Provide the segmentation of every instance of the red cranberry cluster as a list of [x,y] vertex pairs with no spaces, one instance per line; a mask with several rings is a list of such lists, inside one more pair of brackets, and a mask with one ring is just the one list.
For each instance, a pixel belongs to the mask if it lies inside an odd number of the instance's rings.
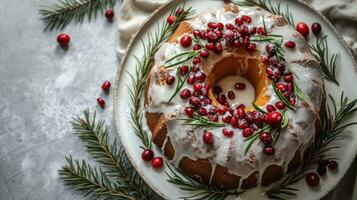
[[147,161],[151,161],[151,166],[155,169],[159,169],[163,167],[163,158],[159,156],[155,157],[154,156],[154,152],[150,149],[146,149],[142,152],[141,156],[142,160]]

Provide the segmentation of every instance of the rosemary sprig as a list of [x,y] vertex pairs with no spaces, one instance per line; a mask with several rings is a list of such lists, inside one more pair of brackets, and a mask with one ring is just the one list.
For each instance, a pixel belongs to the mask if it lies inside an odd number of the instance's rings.
[[116,137],[112,143],[109,140],[109,127],[102,121],[96,119],[96,113],[91,114],[88,109],[83,111],[83,117],[75,117],[71,123],[75,134],[84,142],[84,146],[86,150],[103,168],[95,168],[91,166],[84,161],[77,160],[73,161],[72,156],[66,157],[67,163],[59,172],[60,177],[64,180],[65,184],[69,185],[80,191],[86,191],[88,196],[90,194],[97,198],[104,199],[110,198],[127,199],[140,199],[145,200],[151,198],[151,192],[147,185],[142,180],[132,167],[129,160],[128,160],[122,147],[118,147]]
[[[154,34],[150,33],[148,35],[148,44],[146,44],[142,41],[143,48],[144,50],[144,54],[141,59],[135,56],[136,62],[135,74],[130,74],[132,81],[131,86],[128,86],[128,90],[130,95],[131,101],[131,116],[130,123],[134,130],[136,135],[139,137],[143,144],[142,148],[151,148],[152,143],[147,132],[143,128],[142,96],[146,85],[146,79],[149,72],[153,63],[153,57],[158,50],[160,46],[171,34],[179,25],[183,21],[187,20],[194,12],[191,7],[186,10],[179,16],[176,18],[175,22],[171,25],[164,21],[158,27]],[[171,15],[175,14],[176,8],[170,12],[170,16]]]
[[261,108],[253,102],[252,103],[252,107],[253,105],[254,109],[262,113],[266,114],[267,112]]
[[274,6],[271,1],[272,0],[231,0],[231,2],[240,6],[257,6],[262,8],[276,15],[278,15],[282,16],[287,20],[290,25],[294,26],[294,20],[291,12],[290,11],[288,4],[284,12],[281,8],[281,3],[279,0]]
[[266,125],[261,129],[259,130],[254,133],[249,137],[244,140],[246,142],[248,142],[246,146],[244,151],[244,155],[246,155],[253,144],[259,137],[259,134],[265,131],[266,131],[270,132],[272,129],[273,128],[268,125]]
[[70,186],[79,191],[86,192],[85,196],[90,196],[94,198],[103,199],[107,199],[111,198],[131,200],[135,200],[135,197],[125,192],[120,189],[120,185],[112,184],[108,177],[101,169],[97,170],[88,164],[83,160],[73,160],[71,156],[65,158],[68,164],[62,167],[59,171],[59,175],[66,185]]
[[223,200],[230,195],[234,195],[236,196],[240,193],[233,191],[235,192],[232,192],[220,189],[213,186],[203,184],[198,182],[194,180],[190,177],[184,174],[179,175],[178,173],[177,173],[171,168],[169,163],[166,163],[167,168],[169,169],[170,173],[166,172],[167,176],[169,177],[168,182],[172,183],[178,186],[181,190],[190,192],[194,193],[193,195],[185,197],[180,197],[180,199],[191,200]]
[[[165,61],[165,68],[170,68],[178,65],[183,64],[188,62],[198,55],[201,52],[199,51],[188,51],[186,52],[180,53],[172,57]],[[173,61],[175,62],[172,62]]]
[[52,6],[42,6],[42,9],[38,10],[41,17],[45,24],[44,30],[62,29],[73,21],[77,23],[82,23],[87,16],[87,21],[91,21],[92,19],[97,17],[98,12],[104,12],[105,9],[109,8],[113,8],[117,0],[61,0]]
[[193,115],[192,117],[188,118],[180,118],[176,120],[180,120],[184,121],[183,125],[188,125],[198,127],[205,127],[209,128],[222,127],[226,126],[225,124],[217,122],[213,122],[210,120],[206,118],[199,115]]
[[177,75],[178,79],[174,93],[173,93],[168,102],[169,105],[174,98],[179,92],[188,78],[191,71],[191,67],[188,72],[188,74],[187,72],[185,76],[183,80],[180,73],[180,68],[177,68]]
[[327,41],[327,35],[324,36],[320,38],[318,37],[317,36],[315,44],[311,43],[309,43],[309,47],[312,49],[314,54],[316,58],[320,63],[324,78],[327,80],[339,85],[339,84],[336,78],[336,68],[340,57],[341,56],[337,53],[330,55],[329,53],[329,49]]
[[266,196],[271,199],[277,199],[281,200],[290,198],[296,195],[298,189],[291,186],[293,184],[297,182],[305,176],[306,171],[315,168],[317,162],[323,159],[326,159],[326,153],[334,149],[339,148],[338,146],[327,147],[327,145],[339,139],[344,132],[345,129],[349,127],[357,124],[357,122],[345,123],[349,118],[357,113],[357,99],[349,102],[342,92],[340,100],[340,106],[337,111],[337,105],[333,97],[330,94],[330,99],[332,103],[332,108],[327,105],[323,117],[323,124],[321,133],[316,135],[316,137],[314,141],[310,147],[310,151],[308,153],[307,158],[303,166],[292,172],[287,176],[278,184],[266,192],[265,193]]
[[272,88],[273,86],[274,91],[277,95],[281,102],[282,102],[290,109],[295,111],[295,109],[291,104],[285,97],[277,87],[275,83],[272,83]]

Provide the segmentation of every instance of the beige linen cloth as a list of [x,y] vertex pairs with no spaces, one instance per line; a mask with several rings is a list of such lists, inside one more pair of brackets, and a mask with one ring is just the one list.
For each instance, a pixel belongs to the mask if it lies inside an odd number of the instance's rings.
[[[343,34],[343,37],[354,53],[355,58],[357,58],[357,0],[304,0],[322,12],[334,25],[339,32]],[[138,31],[149,15],[161,5],[169,1],[170,0],[124,0],[121,5],[119,19],[119,23],[118,27],[119,31],[119,47],[118,52],[123,54],[131,38],[136,31]],[[346,199],[346,193],[351,194],[351,190],[355,191],[350,200],[357,200],[357,184],[353,187],[356,177],[343,180],[348,183],[342,183],[331,193],[324,199]],[[357,167],[356,162],[352,168]],[[344,191],[349,189],[349,192]]]

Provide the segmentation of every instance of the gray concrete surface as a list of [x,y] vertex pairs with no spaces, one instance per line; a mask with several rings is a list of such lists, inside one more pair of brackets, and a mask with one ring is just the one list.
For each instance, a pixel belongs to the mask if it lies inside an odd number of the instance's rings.
[[[0,0],[0,200],[65,200],[84,199],[82,194],[64,186],[58,178],[57,170],[64,164],[64,156],[70,153],[80,158],[88,158],[77,138],[72,134],[69,122],[72,116],[87,107],[98,110],[99,116],[113,124],[111,117],[111,94],[107,95],[103,94],[100,87],[101,81],[108,80],[113,82],[116,72],[116,68],[119,60],[116,54],[117,33],[115,24],[109,23],[101,16],[95,21],[81,25],[72,25],[63,30],[71,35],[72,42],[67,52],[57,46],[56,35],[61,31],[42,32],[43,25],[37,13],[40,5],[52,3],[56,0]],[[327,199],[350,199],[352,190],[341,192],[343,188],[351,188],[356,175],[351,169],[349,173],[334,193],[331,193]],[[96,104],[96,99],[99,95],[108,100],[106,109],[102,111]],[[110,133],[115,134],[114,128]],[[356,161],[353,168],[357,166]]]

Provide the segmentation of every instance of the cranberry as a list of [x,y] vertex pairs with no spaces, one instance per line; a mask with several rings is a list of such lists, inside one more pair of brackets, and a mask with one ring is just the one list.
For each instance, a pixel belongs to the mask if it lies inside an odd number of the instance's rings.
[[215,45],[214,52],[218,54],[222,52],[223,51],[222,44],[220,43],[216,43]]
[[240,90],[244,90],[246,87],[247,86],[243,83],[236,83],[235,85],[235,89]]
[[207,26],[212,29],[213,29],[217,28],[217,24],[213,22],[209,22]]
[[270,104],[266,106],[267,111],[270,112],[276,111],[276,109],[272,104],[271,106]]
[[278,69],[283,72],[285,69],[285,64],[283,63],[278,63],[277,66]]
[[167,23],[171,25],[175,22],[176,18],[177,17],[171,15],[167,17]]
[[266,119],[265,119],[268,124],[273,127],[274,127],[280,124],[282,120],[282,116],[281,113],[273,111],[274,112],[271,112],[266,115]]
[[226,103],[226,99],[225,95],[222,94],[217,97],[217,101],[223,105]]
[[233,24],[229,23],[228,23],[225,25],[227,29],[232,30],[236,29],[235,28]]
[[248,126],[249,128],[249,125],[246,119],[241,119],[238,124],[238,128],[243,129],[247,128]]
[[199,37],[200,35],[200,31],[196,30],[195,31],[194,29],[193,34],[195,37]]
[[218,113],[222,115],[224,115],[227,111],[228,110],[227,107],[223,106],[222,106],[218,108]]
[[288,83],[286,86],[288,92],[292,93],[294,91],[294,87],[292,83]]
[[309,34],[309,28],[307,24],[303,22],[301,22],[296,25],[296,30],[301,33],[304,37],[307,37]]
[[259,28],[258,26],[257,33],[260,35],[266,35],[264,27],[260,26]]
[[191,85],[193,85],[195,81],[195,77],[192,73],[191,76],[190,74],[187,80],[187,83]]
[[209,50],[213,51],[215,47],[214,44],[215,43],[209,43],[211,42],[207,43],[206,44],[205,46],[207,50]]
[[208,117],[210,121],[215,122],[219,121],[218,120],[218,115],[216,114],[212,115],[211,115]]
[[242,18],[237,17],[235,20],[235,23],[239,26],[243,25],[244,22]]
[[226,115],[222,117],[222,121],[225,123],[230,123],[231,121],[231,116],[230,115]]
[[222,131],[225,136],[229,138],[231,138],[233,136],[234,132],[234,131],[230,129],[224,128]]
[[218,39],[221,39],[223,37],[223,33],[219,30],[217,30],[214,32]]
[[220,22],[217,23],[217,27],[219,30],[223,30],[224,28],[224,24]]
[[60,34],[57,36],[57,42],[63,47],[67,47],[70,42],[70,36],[68,34],[64,33]]
[[107,81],[103,82],[103,84],[101,86],[101,87],[104,91],[108,91],[110,89],[111,85],[112,84],[108,81]]
[[195,64],[199,64],[201,61],[202,60],[198,57],[196,57],[194,58],[192,63]]
[[207,35],[208,34],[204,31],[201,31],[200,34],[200,38],[204,40],[206,39]]
[[206,75],[202,72],[197,72],[195,75],[195,79],[201,82],[205,81],[206,77]]
[[238,39],[236,39],[233,41],[233,45],[236,47],[240,47],[241,45],[241,44]]
[[247,16],[248,15],[243,15],[242,17],[243,21],[245,21],[247,23],[251,23],[252,20],[251,17]]
[[240,119],[241,119],[245,118],[246,114],[244,108],[237,108],[237,114]]
[[274,45],[272,44],[267,44],[266,47],[266,51],[271,55],[275,55],[276,51],[276,49]]
[[201,49],[202,48],[200,44],[194,44],[193,46],[193,50],[196,50],[194,51]]
[[163,167],[163,158],[161,157],[156,157],[152,159],[151,164],[152,168],[157,169],[159,169]]
[[206,58],[210,55],[209,54],[206,50],[202,50],[200,53],[200,55],[202,58]]
[[112,22],[113,21],[114,13],[113,9],[110,8],[105,11],[105,16],[109,22]]
[[177,17],[181,15],[184,11],[184,9],[182,8],[178,8],[175,13],[175,17],[176,15]]
[[218,85],[216,85],[213,90],[213,92],[217,95],[218,95],[222,92],[222,88]]
[[261,60],[263,63],[268,65],[269,63],[269,57],[265,55],[264,54],[261,58]]
[[275,105],[278,109],[283,110],[281,109],[285,109],[286,106],[285,105],[283,102],[279,101],[280,102],[276,102]]
[[243,136],[244,137],[248,137],[252,135],[254,131],[252,128],[244,128],[242,132]]
[[261,132],[259,135],[260,140],[265,144],[267,145],[271,144],[273,140],[271,134],[268,132]]
[[198,83],[196,83],[193,85],[193,89],[196,91],[201,91],[202,87],[202,85]]
[[306,178],[305,176],[307,182],[309,186],[314,187],[318,186],[320,181],[320,180],[319,176],[315,173],[309,172],[311,173],[306,174]]
[[181,37],[180,42],[181,46],[186,48],[190,46],[191,46],[192,42],[192,38],[188,35],[185,35]]
[[229,91],[227,95],[229,99],[233,100],[235,97],[235,95],[233,91]]
[[146,161],[150,161],[152,160],[154,156],[154,152],[150,149],[146,149],[142,152],[141,156],[142,160]]
[[311,26],[311,28],[312,32],[316,35],[320,33],[321,31],[321,25],[320,24],[316,22],[317,23],[313,23]]
[[193,108],[189,107],[185,107],[184,112],[185,110],[186,115],[189,115],[187,116],[192,117],[193,116],[193,112],[194,112]]
[[231,122],[229,122],[233,125],[237,125],[238,123],[238,117],[234,116],[231,117]]
[[292,75],[288,75],[284,77],[284,81],[290,83],[293,81],[293,76]]
[[296,103],[296,99],[292,97],[289,99],[290,104],[294,106]]
[[327,173],[327,170],[325,165],[318,165],[317,171],[319,175],[323,176],[324,175]]
[[101,108],[105,108],[105,100],[102,98],[97,98],[97,102],[98,104]]
[[257,30],[257,28],[256,27],[252,27],[249,32],[250,35],[252,35],[256,34]]
[[258,46],[254,43],[251,43],[245,48],[249,51],[255,51],[257,47]]
[[180,94],[180,97],[183,99],[189,99],[187,98],[191,97],[191,91],[188,89],[186,88],[182,90]]
[[295,48],[295,42],[291,41],[286,41],[285,44],[286,47],[289,48]]
[[329,164],[328,162],[327,167],[331,170],[337,170],[338,168],[338,163],[335,161],[329,161]]
[[214,137],[212,133],[208,131],[205,131],[203,135],[203,139],[204,143],[210,145],[214,143]]
[[285,84],[281,83],[280,82],[277,86],[277,87],[281,92],[285,92],[286,91],[286,87]]
[[175,79],[175,77],[171,75],[170,75],[168,76],[167,76],[166,80],[166,84],[171,85],[174,83]]
[[196,97],[191,97],[190,96],[189,103],[195,107],[196,108],[200,107],[201,105],[201,101]]
[[183,66],[181,66],[180,69],[180,74],[183,76],[187,74],[189,70],[189,67],[185,65]]
[[204,116],[208,115],[207,114],[207,110],[205,108],[201,107],[201,109],[200,107],[198,111],[199,115]]
[[193,66],[191,71],[195,73],[199,71],[199,67],[195,66]]
[[248,26],[244,25],[243,25],[238,28],[238,32],[242,35],[246,36],[249,35],[249,30]]
[[270,157],[270,155],[274,155],[275,151],[274,147],[270,146],[266,146],[263,148],[263,152],[265,155],[269,155]]

